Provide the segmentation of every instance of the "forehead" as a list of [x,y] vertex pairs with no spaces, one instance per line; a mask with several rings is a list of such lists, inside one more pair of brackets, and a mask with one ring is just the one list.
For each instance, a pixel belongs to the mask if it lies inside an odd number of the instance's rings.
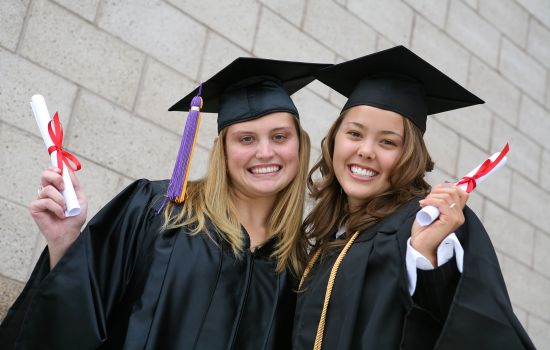
[[403,117],[398,113],[367,105],[359,105],[350,108],[345,113],[345,115],[342,121],[342,125],[351,124],[370,129],[395,131],[396,132],[402,132],[404,128],[403,123]]
[[264,130],[267,131],[279,128],[295,127],[296,123],[296,118],[291,113],[285,112],[274,112],[255,119],[238,123],[233,124],[228,127],[228,133],[231,133],[243,131],[260,131]]

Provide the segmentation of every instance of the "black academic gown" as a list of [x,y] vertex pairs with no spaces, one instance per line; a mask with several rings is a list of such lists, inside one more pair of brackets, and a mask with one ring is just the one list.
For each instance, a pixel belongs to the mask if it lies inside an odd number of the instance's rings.
[[[152,182],[141,180],[131,185],[114,199],[93,218],[78,238],[50,273],[47,249],[40,258],[31,277],[22,293],[10,310],[0,328],[0,349],[254,349],[288,349],[290,345],[295,299],[295,281],[289,272],[275,273],[276,260],[271,257],[276,241],[272,239],[252,254],[248,249],[238,260],[217,235],[213,234],[214,242],[204,234],[189,236],[186,227],[161,233],[162,215],[156,215],[168,182]],[[249,236],[244,232],[246,243]]]
[[[417,289],[411,298],[409,294],[405,260],[406,244],[415,215],[419,209],[417,200],[412,200],[373,227],[362,232],[357,238],[342,261],[336,277],[327,313],[322,349],[500,349],[535,349],[513,312],[496,256],[488,236],[479,220],[469,208],[464,209],[466,221],[456,233],[465,251],[463,273],[459,275],[454,259],[430,272],[417,271],[419,275]],[[335,251],[317,263],[304,285],[305,291],[299,292],[294,325],[293,346],[295,350],[312,349],[323,305],[329,274],[340,251]]]

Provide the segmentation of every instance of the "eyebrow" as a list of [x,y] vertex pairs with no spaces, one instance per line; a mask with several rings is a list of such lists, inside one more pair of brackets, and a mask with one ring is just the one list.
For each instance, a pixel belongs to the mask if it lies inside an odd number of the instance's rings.
[[[288,131],[292,130],[293,126],[286,126],[282,127],[277,127],[269,130],[269,133],[284,131]],[[242,130],[237,130],[231,133],[233,135],[237,134],[250,133],[255,134],[258,132],[244,129]]]
[[[397,132],[389,130],[381,130],[380,133],[384,135],[386,135],[390,134],[398,136],[398,137],[403,138],[403,136]],[[357,122],[348,122],[345,124],[350,124],[362,130],[368,129],[362,124]]]

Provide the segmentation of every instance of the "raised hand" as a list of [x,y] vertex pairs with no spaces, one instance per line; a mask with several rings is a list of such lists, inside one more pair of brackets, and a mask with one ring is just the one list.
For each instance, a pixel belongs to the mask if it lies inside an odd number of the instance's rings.
[[430,205],[438,208],[440,212],[439,218],[429,225],[424,227],[420,226],[415,220],[411,229],[411,244],[416,250],[429,259],[433,266],[437,268],[437,249],[443,239],[460,227],[464,222],[463,209],[469,197],[468,193],[456,187],[445,187],[437,184],[426,198],[420,201],[421,208]]
[[40,231],[47,241],[50,258],[50,269],[54,267],[78,236],[82,227],[86,220],[87,208],[87,200],[75,175],[71,173],[71,178],[81,209],[80,215],[72,217],[65,217],[66,204],[61,192],[64,188],[63,179],[58,168],[50,167],[41,174],[41,184],[43,188],[38,193],[37,198],[30,203],[30,211],[32,216]]

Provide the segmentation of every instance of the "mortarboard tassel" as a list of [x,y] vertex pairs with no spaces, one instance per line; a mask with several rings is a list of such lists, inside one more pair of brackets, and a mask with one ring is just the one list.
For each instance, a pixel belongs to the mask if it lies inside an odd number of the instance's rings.
[[166,197],[167,199],[177,203],[182,203],[186,197],[186,190],[192,158],[200,124],[201,116],[202,100],[201,96],[202,88],[202,84],[201,84],[197,95],[192,99],[178,154],[171,179],[168,188]]

